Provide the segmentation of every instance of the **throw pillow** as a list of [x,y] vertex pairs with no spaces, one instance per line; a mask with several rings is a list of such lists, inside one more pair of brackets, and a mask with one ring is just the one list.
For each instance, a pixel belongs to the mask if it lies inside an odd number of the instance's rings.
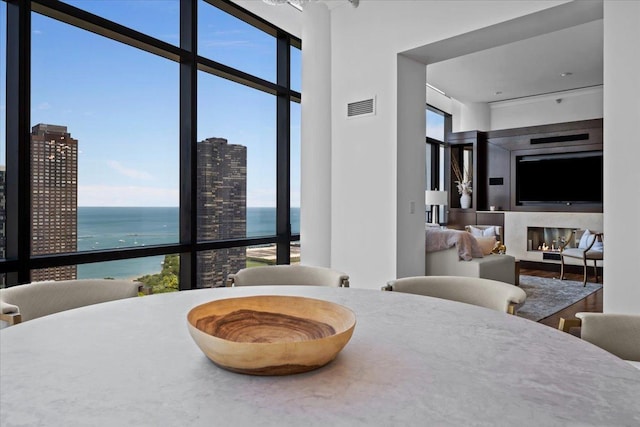
[[585,229],[584,233],[580,239],[578,247],[580,249],[586,249],[592,241],[588,239],[592,236],[592,235],[589,229]]
[[496,228],[493,226],[485,228],[487,229],[483,229],[476,227],[472,226],[468,226],[471,233],[474,237],[483,237],[496,236],[497,234]]
[[[580,240],[578,247],[580,249],[587,249],[591,244],[596,237],[595,234],[591,233],[589,229],[585,229],[585,230]],[[603,242],[597,241],[593,243],[593,246],[588,250],[593,251],[603,252]]]
[[603,242],[599,241],[596,241],[593,245],[589,251],[594,251],[603,252],[604,250],[603,246]]
[[482,237],[475,237],[476,241],[477,240],[482,252],[484,256],[491,254],[495,246],[497,241],[495,236],[486,236]]

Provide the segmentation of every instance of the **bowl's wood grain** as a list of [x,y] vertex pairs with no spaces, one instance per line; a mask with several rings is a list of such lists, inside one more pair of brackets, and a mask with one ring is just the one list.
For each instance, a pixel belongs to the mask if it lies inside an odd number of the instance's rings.
[[279,296],[256,296],[213,301],[193,308],[187,316],[189,330],[193,338],[205,354],[216,364],[231,371],[256,375],[283,375],[303,372],[318,368],[332,361],[351,338],[355,324],[355,314],[345,307],[326,301],[301,297]]
[[273,343],[289,341],[303,341],[327,337],[335,334],[335,330],[332,326],[322,322],[284,314],[241,309],[222,316],[211,316],[198,319],[196,323],[197,328],[208,334],[231,341],[239,342],[268,343]]

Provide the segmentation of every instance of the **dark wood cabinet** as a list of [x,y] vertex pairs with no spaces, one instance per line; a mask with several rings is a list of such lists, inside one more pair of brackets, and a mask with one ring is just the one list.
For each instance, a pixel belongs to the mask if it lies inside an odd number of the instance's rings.
[[487,181],[486,170],[487,148],[486,137],[486,133],[478,131],[449,133],[446,139],[446,161],[449,166],[445,177],[449,193],[450,207],[455,208],[460,208],[460,195],[457,190],[455,180],[456,182],[453,166],[455,161],[463,174],[466,169],[470,170],[472,184],[471,205],[470,209],[483,209],[486,202],[486,191],[485,182]]
[[[487,210],[487,192],[487,141],[485,132],[477,131],[450,133],[446,135],[445,164],[449,165],[445,174],[445,181],[449,197],[449,202],[447,224],[451,227],[463,229],[465,225],[475,224],[477,210]],[[454,172],[454,164],[458,165],[460,171],[469,170],[472,184],[471,207],[463,209],[460,202],[460,195],[455,184],[457,179]]]
[[[503,225],[490,222],[493,217],[498,222],[496,212],[489,212],[491,207],[496,211],[529,211],[552,212],[560,211],[579,212],[602,212],[602,204],[533,205],[519,206],[516,202],[516,182],[515,163],[517,156],[539,154],[562,153],[603,150],[603,119],[594,119],[581,121],[499,130],[486,132],[478,131],[455,132],[446,135],[445,164],[445,185],[449,195],[447,222],[448,227],[463,229],[465,225]],[[465,164],[472,165],[472,188],[471,207],[463,210],[460,205],[460,197],[455,184],[456,179],[452,167],[452,162],[457,162],[462,171]]]
[[476,224],[476,211],[472,209],[451,208],[448,210],[447,227],[462,230],[467,225],[472,225]]
[[511,161],[511,156],[509,150],[491,143],[487,143],[487,172],[488,178],[485,183],[487,198],[486,208],[490,209],[492,205],[496,210],[508,210],[511,205],[511,199],[510,195],[511,189],[511,173],[510,169]]
[[[494,206],[498,209],[518,211],[530,211],[553,212],[557,211],[578,212],[602,212],[602,203],[553,203],[519,204],[516,198],[517,186],[516,177],[517,159],[526,156],[537,156],[587,152],[592,151],[603,151],[603,119],[597,119],[587,120],[491,131],[487,133],[488,156],[487,160],[489,178],[487,194],[488,198],[487,202],[489,206]],[[569,171],[546,171],[542,172],[558,174],[558,179],[562,179],[562,174]],[[503,178],[501,185],[499,178]]]

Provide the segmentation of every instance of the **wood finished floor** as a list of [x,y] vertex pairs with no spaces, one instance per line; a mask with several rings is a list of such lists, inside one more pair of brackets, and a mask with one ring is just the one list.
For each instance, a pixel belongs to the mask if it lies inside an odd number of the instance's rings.
[[[577,312],[603,312],[603,291],[600,289],[594,293],[553,315],[539,321],[539,323],[555,328],[557,328],[561,317],[573,319]],[[550,278],[558,277],[559,272],[528,269],[522,268],[519,274]],[[564,277],[568,280],[582,281],[583,278],[582,273],[567,273]],[[589,280],[593,281],[593,276],[589,275]]]

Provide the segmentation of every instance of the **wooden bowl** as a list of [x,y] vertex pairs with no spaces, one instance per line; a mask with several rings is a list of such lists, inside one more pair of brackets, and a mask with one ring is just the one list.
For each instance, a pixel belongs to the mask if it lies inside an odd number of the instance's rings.
[[304,372],[319,368],[332,361],[351,338],[356,322],[355,314],[348,308],[331,302],[303,297],[266,295],[225,299],[213,301],[194,307],[187,315],[189,332],[200,348],[216,365],[234,372],[256,375],[285,375]]

